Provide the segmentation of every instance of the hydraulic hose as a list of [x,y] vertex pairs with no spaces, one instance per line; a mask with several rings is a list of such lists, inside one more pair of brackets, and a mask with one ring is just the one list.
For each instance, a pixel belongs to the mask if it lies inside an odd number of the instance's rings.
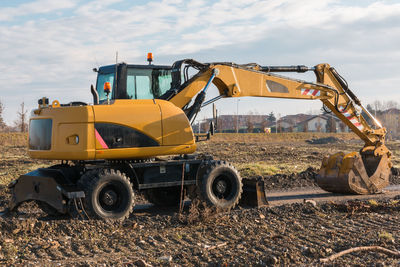
[[294,65],[292,66],[261,66],[261,71],[268,72],[294,72],[303,73],[309,71],[314,70],[314,68],[310,68],[304,65]]

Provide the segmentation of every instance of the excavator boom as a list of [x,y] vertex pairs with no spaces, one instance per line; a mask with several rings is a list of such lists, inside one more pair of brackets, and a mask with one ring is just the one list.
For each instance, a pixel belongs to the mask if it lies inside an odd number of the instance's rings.
[[[302,65],[296,66],[260,66],[256,64],[239,65],[232,63],[216,63],[202,64],[192,60],[183,60],[175,63],[173,67],[173,87],[167,95],[168,100],[186,111],[190,120],[195,113],[199,111],[205,98],[203,91],[208,85],[212,81],[219,91],[219,95],[216,100],[222,97],[242,97],[246,96],[297,99],[313,100],[317,99],[321,100],[326,110],[334,114],[366,143],[361,151],[348,154],[340,153],[324,158],[316,183],[322,188],[330,192],[364,194],[379,192],[383,188],[387,186],[391,167],[391,154],[384,143],[386,131],[377,119],[373,117],[349,88],[346,81],[341,77],[335,69],[326,64],[319,64],[311,68]],[[296,72],[301,73],[313,70],[316,76],[316,82],[308,82],[279,75],[272,72]],[[182,66],[186,64],[184,72],[187,72],[188,66],[197,69],[198,73],[191,78],[186,78],[182,83],[181,78]],[[375,125],[374,129],[361,114],[363,112]],[[198,93],[198,96],[191,107],[187,106]]]

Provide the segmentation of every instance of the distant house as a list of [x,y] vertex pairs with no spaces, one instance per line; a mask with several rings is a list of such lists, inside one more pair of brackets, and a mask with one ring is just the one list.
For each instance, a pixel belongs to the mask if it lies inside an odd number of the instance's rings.
[[[331,115],[315,115],[305,120],[298,124],[297,129],[298,132],[327,132],[327,126],[328,120]],[[334,118],[335,124],[336,132],[340,133],[341,132],[348,132],[349,128],[339,119],[335,116],[332,116],[333,120]]]
[[263,128],[267,126],[267,115],[220,115],[218,117],[217,130],[220,132],[236,132],[236,128],[238,127],[238,131],[244,133],[248,132],[248,126],[250,122],[253,127],[253,132],[264,132]]
[[294,132],[298,131],[299,125],[304,121],[308,119],[313,117],[313,115],[303,114],[296,114],[294,115],[287,115],[281,118],[277,121],[278,132]]
[[[217,120],[216,131],[219,132],[233,133],[237,131],[241,133],[247,133],[251,129],[253,133],[260,133],[265,132],[265,129],[269,129],[272,133],[279,132],[326,132],[328,120],[332,115],[318,115],[296,114],[294,115],[286,115],[273,122],[268,121],[268,115],[220,115]],[[340,120],[333,115],[332,118],[334,119],[335,123],[336,132],[348,132],[349,130],[347,126]],[[208,130],[211,119],[205,119],[200,124],[200,132],[207,132]],[[199,123],[195,123],[193,127],[194,132],[198,132]],[[249,127],[250,124],[253,127]]]

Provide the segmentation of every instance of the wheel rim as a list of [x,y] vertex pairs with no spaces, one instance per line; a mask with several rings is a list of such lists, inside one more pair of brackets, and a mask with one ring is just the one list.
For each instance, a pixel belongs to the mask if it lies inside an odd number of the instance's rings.
[[228,200],[232,198],[232,194],[233,190],[232,191],[233,186],[232,182],[231,177],[230,177],[226,175],[218,175],[214,180],[212,184],[212,192],[215,196],[216,198],[220,199],[224,199]]
[[115,213],[123,211],[126,209],[128,201],[128,195],[129,193],[122,183],[116,181],[112,181],[104,185],[100,190],[97,198],[101,208],[104,212],[109,213]]

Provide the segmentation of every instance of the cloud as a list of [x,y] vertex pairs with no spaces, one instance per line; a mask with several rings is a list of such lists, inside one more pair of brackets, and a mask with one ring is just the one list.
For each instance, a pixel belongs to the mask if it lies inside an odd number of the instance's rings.
[[36,1],[30,2],[22,4],[16,7],[8,7],[0,9],[0,21],[10,21],[17,17],[31,15],[39,14],[43,14],[63,9],[72,8],[76,5],[77,0],[59,0],[55,1],[53,0],[38,0]]
[[[400,73],[396,64],[400,59],[397,45],[400,41],[400,4],[381,1],[372,2],[368,4],[350,4],[346,1],[315,1],[311,0],[297,1],[271,0],[266,1],[246,0],[230,1],[226,0],[212,1],[197,0],[187,1],[175,0],[153,1],[103,0],[89,1],[66,0],[39,0],[12,7],[0,7],[0,20],[8,24],[0,24],[1,48],[0,60],[4,63],[0,66],[0,82],[3,87],[1,98],[7,109],[7,117],[13,118],[22,96],[25,102],[35,103],[36,99],[44,95],[66,102],[75,99],[90,101],[89,84],[95,82],[95,75],[91,71],[92,67],[114,63],[116,50],[121,61],[140,63],[145,61],[145,53],[151,50],[155,55],[156,63],[169,63],[182,57],[190,57],[208,61],[232,61],[284,64],[308,63],[313,64],[325,61],[338,66],[351,80],[366,81],[374,77],[382,78],[387,89],[390,78]],[[371,96],[374,86],[360,81]],[[60,16],[44,16],[61,10]]]

